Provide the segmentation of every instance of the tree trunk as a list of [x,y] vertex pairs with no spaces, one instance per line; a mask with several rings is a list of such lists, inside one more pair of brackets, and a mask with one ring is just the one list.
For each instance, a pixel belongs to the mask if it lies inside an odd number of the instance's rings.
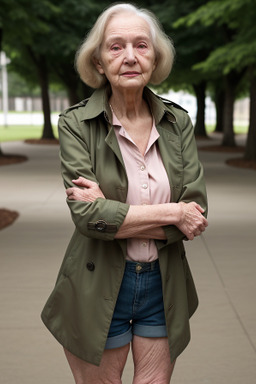
[[42,138],[45,139],[54,139],[53,128],[52,129],[51,118],[50,98],[49,95],[49,82],[48,77],[47,62],[45,57],[41,55],[40,62],[38,62],[38,72],[40,84],[41,92],[42,103],[44,119],[44,124]]
[[72,69],[71,71],[69,65],[68,67],[63,65],[61,68],[58,66],[53,66],[53,68],[55,72],[65,86],[66,87],[69,104],[72,105],[76,104],[81,101],[82,98],[80,90],[81,90],[81,83],[76,72]]
[[[2,41],[3,31],[1,27],[0,30],[0,53],[2,49]],[[1,142],[0,144],[0,156],[3,156],[3,152],[1,148]]]
[[197,84],[193,84],[193,88],[195,92],[197,101],[197,113],[195,127],[195,134],[196,136],[200,136],[207,137],[207,135],[205,125],[205,100],[206,82],[202,81],[201,83]]
[[223,90],[218,90],[220,91],[216,91],[215,98],[216,117],[216,121],[215,132],[223,132],[223,125],[224,109],[224,105],[225,95]]
[[236,146],[234,133],[233,120],[234,109],[235,95],[236,85],[235,76],[232,76],[232,74],[228,74],[225,78],[224,80],[225,88],[225,95],[223,115],[223,136],[222,145],[225,146]]
[[51,122],[51,110],[50,106],[49,87],[48,72],[47,63],[47,57],[44,55],[37,55],[30,46],[26,46],[29,54],[37,69],[37,70],[41,92],[42,105],[44,120],[42,139],[54,139],[53,129]]
[[68,100],[69,100],[70,105],[73,105],[79,102],[80,100],[81,102],[81,99],[78,94],[77,88],[73,86],[67,85]]
[[88,86],[84,83],[82,83],[82,87],[84,99],[89,98],[92,94],[94,90],[90,87]]
[[250,85],[250,101],[249,122],[249,128],[247,137],[246,146],[244,157],[247,160],[251,160],[256,161],[256,112],[255,108],[256,102],[256,79],[255,66],[252,66],[250,69],[251,80]]
[[75,104],[79,102],[83,99],[89,98],[91,95],[93,91],[92,88],[89,87],[85,84],[80,81],[71,83],[68,84],[67,82],[65,83],[67,88],[68,96],[70,104],[71,105]]
[[66,64],[61,66],[62,67],[55,65],[53,67],[54,71],[66,87],[68,99],[69,99],[69,105],[73,105],[81,101],[81,100],[90,96],[92,92],[88,93],[88,91],[85,92],[84,88],[90,88],[84,84],[79,78],[77,73],[76,73],[74,69],[71,70],[71,66]]

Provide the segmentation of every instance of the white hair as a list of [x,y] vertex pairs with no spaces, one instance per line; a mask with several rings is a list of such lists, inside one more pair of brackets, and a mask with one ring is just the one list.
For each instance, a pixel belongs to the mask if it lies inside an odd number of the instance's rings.
[[156,57],[156,67],[152,74],[150,81],[151,84],[159,84],[167,78],[171,71],[174,59],[175,53],[174,47],[171,40],[164,32],[159,22],[153,13],[145,9],[141,9],[131,4],[126,3],[122,3],[111,6],[104,11],[98,18],[92,29],[86,37],[76,54],[75,64],[81,79],[88,85],[93,88],[101,88],[107,81],[106,76],[99,73],[95,65],[95,60],[100,60],[100,48],[103,40],[106,27],[111,18],[117,15],[125,12],[135,14],[143,19],[148,23],[150,30],[152,42]]

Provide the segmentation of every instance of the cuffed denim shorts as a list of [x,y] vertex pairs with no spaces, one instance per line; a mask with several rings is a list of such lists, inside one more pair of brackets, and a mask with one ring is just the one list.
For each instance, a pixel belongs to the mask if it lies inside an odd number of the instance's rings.
[[164,312],[161,277],[158,260],[148,263],[143,263],[127,261],[124,275],[117,301],[112,320],[106,344],[105,349],[111,349],[120,347],[129,343],[132,339],[133,335],[152,338],[157,337],[167,337]]

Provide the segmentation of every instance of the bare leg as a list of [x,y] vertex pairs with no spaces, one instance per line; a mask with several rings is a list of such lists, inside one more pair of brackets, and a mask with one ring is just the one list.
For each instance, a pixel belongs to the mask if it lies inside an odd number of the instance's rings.
[[128,354],[129,353],[130,345],[129,344],[125,346],[120,348],[106,350],[104,351],[101,363],[99,367],[86,362],[78,358],[65,349],[64,350],[71,369],[75,380],[75,384],[118,384],[122,383],[121,378]]
[[134,363],[134,377],[133,384],[169,384],[174,367],[175,363],[171,363],[168,342],[167,338],[147,338],[136,336],[133,337],[132,347]]

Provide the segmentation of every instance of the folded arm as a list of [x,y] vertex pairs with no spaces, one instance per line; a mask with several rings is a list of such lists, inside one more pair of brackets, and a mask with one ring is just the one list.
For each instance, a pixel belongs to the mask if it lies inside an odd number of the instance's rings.
[[[204,231],[208,224],[203,215],[204,211],[199,204],[193,202],[187,203],[182,202],[178,203],[172,203],[148,205],[130,205],[126,216],[122,224],[114,237],[118,239],[129,238],[147,238],[161,240],[165,240],[166,236],[163,227],[169,225],[174,225],[190,240],[199,235]],[[92,202],[99,198],[105,198],[100,188],[97,183],[81,177],[71,181],[77,186],[66,189],[66,193],[69,199],[88,202]]]

